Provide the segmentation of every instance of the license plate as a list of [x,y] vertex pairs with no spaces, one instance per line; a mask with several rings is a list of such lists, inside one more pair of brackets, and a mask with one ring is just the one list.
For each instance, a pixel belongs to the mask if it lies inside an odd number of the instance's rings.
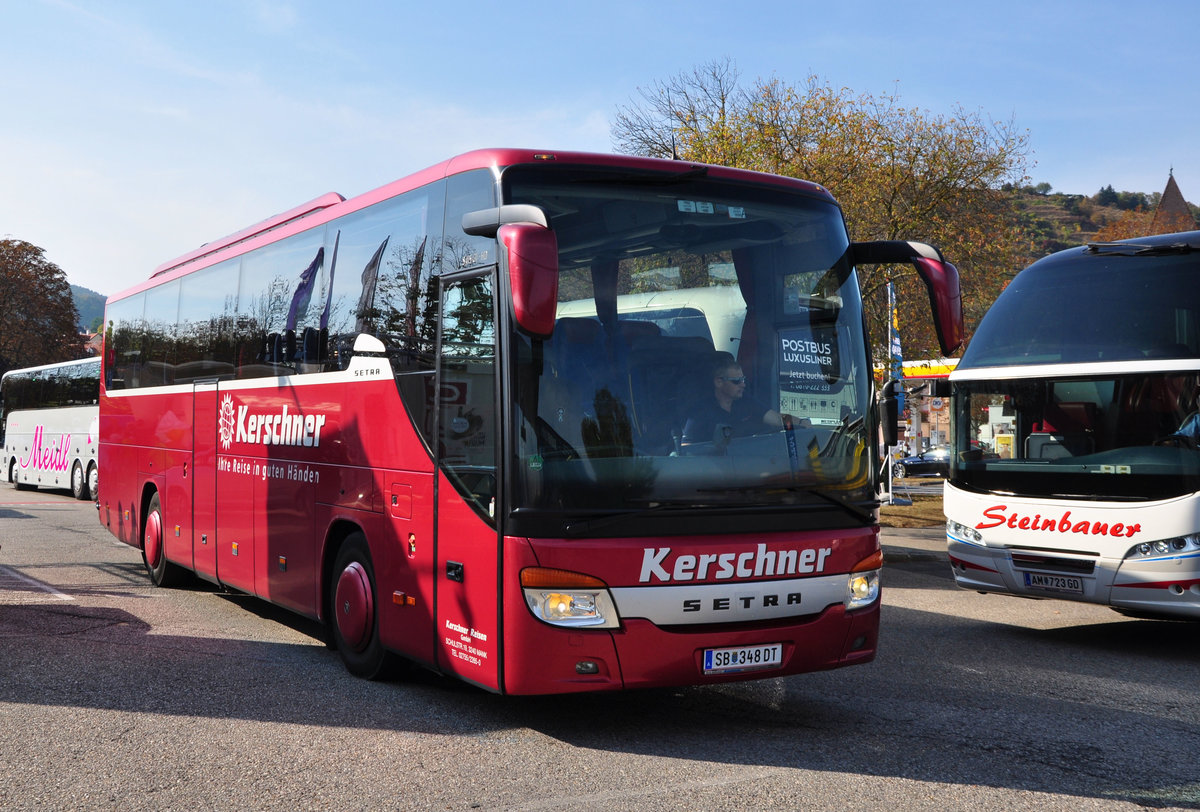
[[1025,585],[1030,588],[1048,591],[1071,593],[1083,593],[1082,579],[1076,577],[1060,576],[1025,572],[1024,577]]
[[706,649],[703,653],[703,674],[711,674],[732,673],[767,668],[776,667],[782,664],[783,646],[778,644]]

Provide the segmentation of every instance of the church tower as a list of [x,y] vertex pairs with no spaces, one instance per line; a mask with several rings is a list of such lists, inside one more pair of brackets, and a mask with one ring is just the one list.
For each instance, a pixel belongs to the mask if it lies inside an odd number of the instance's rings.
[[1169,175],[1168,181],[1159,204],[1154,211],[1149,233],[1154,234],[1170,233],[1197,230],[1196,221],[1173,176],[1173,169]]

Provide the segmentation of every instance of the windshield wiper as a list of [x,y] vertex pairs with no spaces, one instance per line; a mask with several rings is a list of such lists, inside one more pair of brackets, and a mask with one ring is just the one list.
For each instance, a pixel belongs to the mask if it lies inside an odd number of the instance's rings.
[[[692,500],[656,500],[651,504],[641,508],[598,515],[593,517],[565,523],[562,532],[567,536],[577,536],[587,534],[619,522],[656,513],[689,510],[709,512],[734,511],[765,507],[774,508],[779,505],[738,503],[734,504],[717,504]],[[871,523],[877,521],[873,511],[867,510],[832,493],[816,488],[801,486],[781,486],[761,485],[702,489],[696,491],[702,494],[719,494],[784,492],[811,495],[841,509],[850,515],[864,522]],[[796,505],[787,505],[783,507],[794,509]]]
[[699,492],[715,492],[736,493],[782,491],[787,492],[812,495],[826,502],[842,509],[849,514],[863,521],[873,523],[876,519],[874,512],[867,510],[832,493],[816,488],[805,486],[784,486],[762,485],[760,486],[747,486],[700,490]]
[[1181,255],[1197,251],[1198,247],[1185,242],[1154,244],[1119,242],[1104,242],[1100,243],[1091,243],[1087,246],[1086,251],[1093,254],[1102,254],[1108,256],[1148,256]]
[[563,525],[563,533],[567,536],[575,536],[582,535],[624,520],[640,517],[653,513],[674,510],[682,510],[706,507],[691,500],[683,501],[656,501],[652,504],[641,508],[604,514],[581,520],[568,522]]
[[878,518],[873,511],[868,511],[853,503],[849,502],[838,496],[832,493],[817,489],[808,489],[808,492],[815,496],[841,508],[846,512],[861,519],[866,522],[874,523]]

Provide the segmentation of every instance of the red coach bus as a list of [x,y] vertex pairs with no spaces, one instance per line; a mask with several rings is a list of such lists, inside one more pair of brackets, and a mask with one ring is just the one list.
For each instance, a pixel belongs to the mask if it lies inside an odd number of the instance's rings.
[[850,244],[840,210],[827,191],[811,183],[719,167],[619,156],[489,150],[466,154],[351,200],[331,194],[166,263],[146,283],[109,299],[100,421],[100,519],[118,538],[141,549],[153,583],[166,586],[187,572],[326,622],[349,671],[374,679],[398,657],[501,693],[533,694],[720,682],[840,667],[873,659],[879,621],[878,414],[855,264],[912,261],[926,279],[940,324],[953,342],[962,325],[957,272],[928,246],[898,242]]

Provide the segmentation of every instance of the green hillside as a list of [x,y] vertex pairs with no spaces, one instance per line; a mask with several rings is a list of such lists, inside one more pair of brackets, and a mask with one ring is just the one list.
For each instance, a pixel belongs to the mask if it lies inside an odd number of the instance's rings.
[[[1012,190],[1015,194],[1022,227],[1027,233],[1032,257],[1037,258],[1069,247],[1083,245],[1095,240],[1098,231],[1118,221],[1130,211],[1153,211],[1163,196],[1159,193],[1114,192],[1110,184],[1092,196],[1053,193],[1049,191],[1049,183]],[[1188,203],[1194,214],[1200,213],[1200,207]]]
[[98,332],[103,320],[105,302],[107,297],[89,289],[76,285],[70,285],[71,291],[78,314],[78,325],[80,332]]

